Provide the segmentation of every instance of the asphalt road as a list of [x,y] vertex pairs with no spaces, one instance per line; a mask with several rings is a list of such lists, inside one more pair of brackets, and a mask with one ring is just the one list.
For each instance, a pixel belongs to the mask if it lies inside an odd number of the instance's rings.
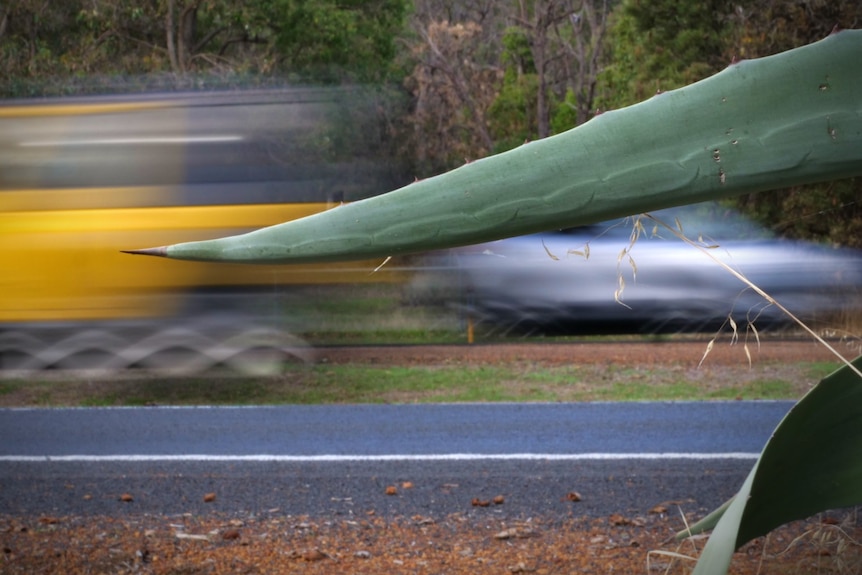
[[[791,406],[791,402],[650,403],[304,406],[226,408],[0,409],[0,513],[70,515],[207,512],[247,514],[277,510],[290,515],[365,516],[369,513],[434,516],[451,514],[567,517],[571,516],[642,515],[658,503],[677,502],[687,511],[707,511],[733,495],[774,427]],[[475,507],[472,500],[487,501],[502,494],[505,504]],[[566,497],[575,490],[583,497],[577,504]],[[206,493],[216,493],[215,501],[204,502]],[[396,487],[396,495],[385,494],[388,486]],[[130,494],[133,501],[120,501],[123,494]]]

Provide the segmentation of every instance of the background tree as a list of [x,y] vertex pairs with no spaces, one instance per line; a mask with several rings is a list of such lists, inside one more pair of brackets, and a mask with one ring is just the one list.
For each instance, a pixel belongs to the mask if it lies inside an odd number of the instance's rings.
[[576,2],[569,0],[519,0],[510,10],[508,18],[519,30],[530,50],[532,71],[535,75],[535,116],[536,136],[540,139],[552,134],[552,110],[557,103],[567,100],[566,96],[569,91],[576,103],[573,107],[574,117],[566,128],[571,127],[586,120],[592,103],[596,75],[599,67],[608,9],[608,2],[587,0]]
[[522,28],[510,25],[503,34],[503,49],[500,59],[504,70],[502,82],[489,110],[489,122],[495,138],[494,152],[499,152],[514,148],[528,140],[535,139],[538,133],[537,119],[539,115],[537,98],[539,79],[532,53],[528,36]]
[[506,71],[500,93],[493,106],[492,121],[498,142],[497,151],[509,149],[529,140],[560,132],[586,121],[591,117],[597,77],[602,65],[603,39],[607,28],[608,2],[603,0],[529,2],[522,0],[510,7],[508,15],[509,26],[504,35],[502,61]]
[[446,0],[434,1],[418,2],[411,20],[409,35],[402,40],[410,48],[406,55],[413,67],[405,85],[413,97],[413,110],[408,120],[411,128],[407,142],[414,148],[416,174],[422,177],[437,173],[492,152],[494,144],[487,117],[489,108],[498,92],[503,73],[499,65],[501,19],[497,3],[489,0],[461,1]]
[[671,90],[706,77],[720,70],[730,62],[731,56],[728,51],[728,40],[732,32],[731,16],[734,9],[730,0],[708,0],[704,2],[691,2],[687,0],[624,0],[613,11],[611,29],[607,36],[607,64],[599,76],[597,104],[601,109],[614,109],[645,100],[659,91]]
[[451,0],[428,0],[417,3],[411,22],[412,34],[404,39],[416,63],[408,83],[415,100],[415,112],[412,121],[421,174],[437,173],[463,162],[465,158],[475,158],[514,147],[524,141],[564,130],[589,119],[598,71],[602,64],[601,55],[608,11],[608,0],[524,0],[455,2]]
[[337,81],[343,80],[362,81],[385,79],[397,50],[395,39],[402,31],[410,0],[270,0],[257,4],[257,16],[261,24],[268,23],[274,40],[274,47],[279,55],[279,67],[292,73],[299,73],[316,80]]
[[422,21],[417,19],[414,24],[419,41],[414,45],[410,55],[417,61],[407,84],[414,98],[414,110],[410,120],[414,129],[413,138],[418,172],[423,175],[441,171],[470,159],[484,156],[492,151],[494,144],[488,125],[487,112],[496,95],[501,73],[499,67],[484,59],[480,53],[488,49],[487,34],[481,23],[471,20],[463,22],[435,21]]
[[[569,42],[563,42],[562,46],[566,53],[562,61],[566,68],[567,90],[563,109],[558,109],[552,121],[552,130],[557,133],[586,121],[593,116],[597,82],[600,71],[605,64],[604,49],[610,13],[610,4],[608,0],[584,0],[577,11],[571,17],[573,39]],[[576,114],[573,121],[567,119],[566,109],[573,109]]]
[[0,8],[0,69],[4,72],[0,95],[17,96],[105,91],[107,81],[115,89],[142,87],[187,87],[228,82],[254,84],[276,77],[307,81],[363,81],[384,79],[396,54],[395,38],[401,33],[410,0],[323,0],[263,0],[251,4],[233,0],[156,0],[144,3],[130,3],[117,0],[69,0],[65,2],[15,0]]

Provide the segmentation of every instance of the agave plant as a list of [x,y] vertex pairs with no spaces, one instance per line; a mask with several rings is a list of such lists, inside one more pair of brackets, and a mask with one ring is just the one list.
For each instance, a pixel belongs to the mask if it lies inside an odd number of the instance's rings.
[[640,104],[604,113],[570,131],[468,164],[450,172],[412,184],[395,191],[304,218],[233,237],[136,251],[188,260],[283,263],[360,259],[444,248],[551,229],[587,224],[657,209],[750,192],[862,174],[859,151],[862,146],[862,81],[857,68],[862,31],[843,31],[815,44],[766,58],[735,63],[718,74],[684,88],[660,94]]
[[[626,108],[605,113],[572,130],[360,202],[238,236],[130,251],[134,253],[190,260],[268,263],[316,262],[384,257],[480,242],[550,229],[575,226],[687,203],[862,174],[862,31],[837,31],[817,43],[765,58],[734,63],[714,76]],[[715,527],[694,573],[725,573],[735,548],[785,522],[829,508],[862,503],[862,378],[859,359],[823,380],[797,404],[778,427],[735,498],[684,534]]]

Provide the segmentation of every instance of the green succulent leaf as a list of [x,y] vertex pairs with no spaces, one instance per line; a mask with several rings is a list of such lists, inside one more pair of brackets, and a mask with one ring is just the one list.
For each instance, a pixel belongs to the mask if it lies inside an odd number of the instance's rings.
[[390,256],[475,243],[545,230],[587,224],[646,211],[751,192],[862,174],[862,75],[858,74],[862,51],[862,31],[842,31],[810,45],[765,58],[735,63],[716,75],[680,89],[660,94],[642,103],[602,114],[574,129],[461,167],[383,195],[238,236],[132,252],[192,260],[271,263],[320,262]]
[[[862,378],[848,366],[844,366],[823,379],[794,406],[777,427],[738,493],[726,504],[677,536],[681,538],[715,528],[695,570],[696,574],[725,573],[733,552],[748,541],[765,534],[780,525],[824,511],[862,504]],[[862,355],[852,362],[855,367],[862,368]]]
[[[746,499],[751,489],[758,468],[759,460],[753,467],[736,496],[720,508],[717,524],[698,560],[692,575],[724,575],[728,570],[733,554],[737,548],[736,543],[738,536],[738,530],[744,516]],[[689,531],[693,534],[697,532],[698,525],[694,525]]]

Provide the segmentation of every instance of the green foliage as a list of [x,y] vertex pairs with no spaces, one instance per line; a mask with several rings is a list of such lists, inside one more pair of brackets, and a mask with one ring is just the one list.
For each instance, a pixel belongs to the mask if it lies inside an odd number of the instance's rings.
[[576,126],[579,120],[577,101],[577,97],[572,89],[568,89],[563,100],[556,104],[552,110],[551,123],[552,133],[556,134],[561,133]]
[[494,139],[493,154],[512,149],[533,138],[537,132],[535,115],[538,80],[527,36],[521,27],[509,27],[504,32],[502,41],[504,49],[500,58],[505,67],[503,81],[497,96],[489,108],[487,114],[491,134]]
[[518,73],[514,68],[508,68],[505,73],[503,83],[497,97],[489,108],[488,113],[488,120],[495,143],[494,154],[515,148],[534,137],[537,130],[535,120],[536,94],[538,79],[536,73],[526,74]]
[[825,37],[836,27],[858,27],[862,19],[862,4],[856,0],[816,0],[812,1],[778,0],[744,0],[738,3],[732,50],[739,58],[755,58],[791,49],[797,46],[813,42]]
[[[765,399],[789,399],[799,396],[798,389],[807,387],[806,363],[758,366],[753,371],[743,366],[725,368],[709,377],[689,377],[686,368],[679,366],[640,367],[593,365],[541,365],[505,361],[492,366],[448,365],[397,367],[381,365],[338,365],[326,363],[313,366],[290,362],[284,364],[278,375],[238,376],[217,368],[205,377],[173,376],[62,381],[30,379],[0,381],[0,406],[62,406],[264,404],[407,403],[516,401],[520,402],[653,401],[692,401],[731,400],[737,397]],[[363,313],[367,322],[349,340],[341,339],[340,344],[366,344],[370,341],[417,343],[430,341],[427,333],[396,331],[366,333],[368,326],[390,321],[379,314]],[[783,378],[780,382],[750,376],[760,368],[761,374],[771,373]],[[454,342],[452,334],[440,333],[436,341]]]
[[501,55],[501,62],[505,67],[516,70],[520,73],[534,74],[536,71],[536,67],[530,47],[529,39],[523,29],[519,27],[511,26],[504,31],[502,42],[504,49]]
[[862,182],[858,177],[809,186],[801,186],[741,196],[735,203],[744,210],[782,236],[828,242],[832,244],[862,248]]
[[65,2],[21,2],[6,8],[0,4],[0,96],[26,96],[173,87],[184,88],[230,84],[261,83],[260,77],[277,75],[303,81],[377,81],[389,79],[397,51],[396,39],[404,27],[410,4],[409,0],[325,0],[265,0],[249,3],[232,0],[157,0],[146,3],[119,3],[108,0],[69,0]]
[[267,4],[262,16],[271,22],[276,47],[289,71],[319,80],[342,80],[345,76],[354,80],[381,79],[396,55],[395,39],[402,29],[408,8],[407,0],[273,0]]
[[599,76],[597,91],[597,106],[603,110],[619,108],[643,100],[660,91],[667,91],[698,80],[724,67],[729,61],[725,49],[731,3],[726,0],[710,0],[706,2],[691,2],[687,0],[663,0],[652,2],[637,0],[625,0],[613,11],[611,31],[608,36],[608,64]]
[[[536,116],[538,84],[539,80],[528,39],[523,27],[508,27],[503,36],[504,49],[500,59],[505,67],[503,81],[497,96],[488,111],[488,121],[494,141],[494,154],[510,150],[534,138],[538,132]],[[549,92],[552,134],[561,133],[577,125],[578,119],[577,97],[569,87],[566,91],[564,100],[559,101]]]

